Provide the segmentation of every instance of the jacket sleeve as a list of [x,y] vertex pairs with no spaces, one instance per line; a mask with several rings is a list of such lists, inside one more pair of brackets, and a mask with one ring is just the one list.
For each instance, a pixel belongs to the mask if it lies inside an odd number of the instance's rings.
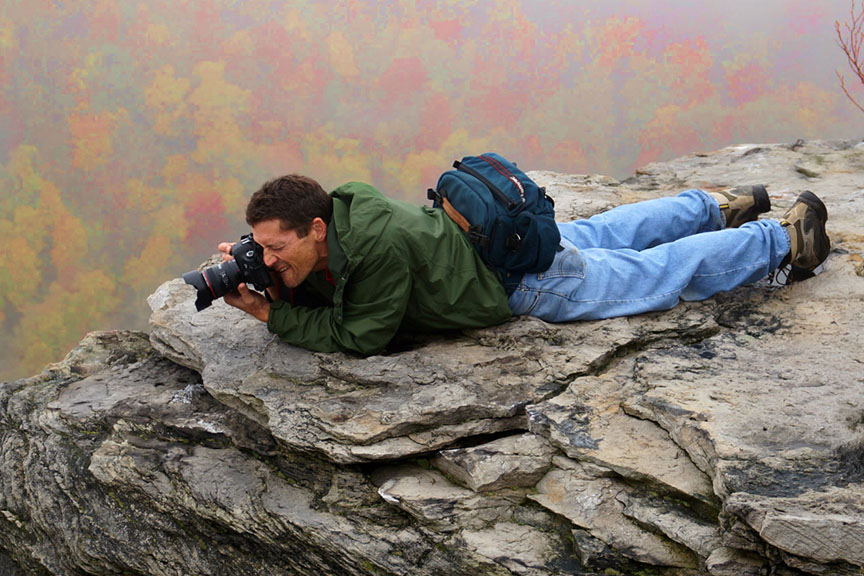
[[374,354],[382,351],[398,331],[407,307],[411,291],[411,275],[404,258],[378,258],[369,264],[361,263],[351,274],[341,296],[337,290],[333,306],[313,308],[293,305],[282,300],[272,303],[267,326],[270,331],[276,334],[285,342],[314,351],[331,352],[342,350],[354,351],[364,355]]

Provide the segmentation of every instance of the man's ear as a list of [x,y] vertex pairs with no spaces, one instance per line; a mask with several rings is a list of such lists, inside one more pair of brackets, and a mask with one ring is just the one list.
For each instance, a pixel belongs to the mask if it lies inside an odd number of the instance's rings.
[[320,217],[316,217],[311,224],[310,231],[313,235],[315,240],[319,242],[326,240],[327,232],[327,223],[323,221]]

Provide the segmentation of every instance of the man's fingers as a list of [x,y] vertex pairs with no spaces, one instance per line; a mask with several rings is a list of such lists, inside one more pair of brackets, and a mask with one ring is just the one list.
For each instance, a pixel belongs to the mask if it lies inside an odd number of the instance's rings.
[[231,250],[234,244],[229,242],[223,242],[218,245],[218,249],[222,254],[222,261],[225,262],[233,259],[233,256],[231,254]]
[[270,307],[264,296],[257,292],[251,291],[245,283],[240,283],[234,291],[229,292],[224,295],[224,301],[228,304],[244,311],[262,321],[267,323]]
[[257,303],[256,300],[256,294],[252,294],[245,283],[240,283],[234,291],[228,292],[223,297],[225,302],[230,305],[245,311],[250,312]]

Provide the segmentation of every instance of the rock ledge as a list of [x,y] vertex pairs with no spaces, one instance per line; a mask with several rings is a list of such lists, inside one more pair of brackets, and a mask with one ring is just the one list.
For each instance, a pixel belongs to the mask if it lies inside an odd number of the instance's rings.
[[192,289],[174,279],[151,296],[151,333],[107,332],[89,334],[66,359],[34,377],[0,385],[0,575],[28,574],[547,575],[581,574],[734,575],[861,574],[864,569],[864,295],[864,142],[801,142],[791,145],[738,146],[647,166],[623,183],[601,176],[531,173],[556,200],[560,220],[588,216],[618,204],[665,195],[689,187],[711,189],[765,182],[778,218],[804,188],[815,191],[828,204],[833,251],[819,276],[789,287],[757,284],[664,313],[560,326],[522,317],[501,327],[401,341],[391,354],[369,358],[311,353],[279,343],[261,324],[220,302],[196,314]]

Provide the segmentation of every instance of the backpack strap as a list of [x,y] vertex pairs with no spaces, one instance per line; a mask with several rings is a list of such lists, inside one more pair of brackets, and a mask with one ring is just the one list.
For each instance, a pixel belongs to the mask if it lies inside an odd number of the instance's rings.
[[457,160],[453,165],[456,169],[471,175],[484,184],[496,198],[500,202],[511,211],[515,209],[520,205],[518,202],[510,200],[502,191],[483,175],[472,168]]
[[471,225],[468,221],[450,202],[448,198],[443,197],[441,203],[444,210],[447,214],[465,233],[470,233]]

